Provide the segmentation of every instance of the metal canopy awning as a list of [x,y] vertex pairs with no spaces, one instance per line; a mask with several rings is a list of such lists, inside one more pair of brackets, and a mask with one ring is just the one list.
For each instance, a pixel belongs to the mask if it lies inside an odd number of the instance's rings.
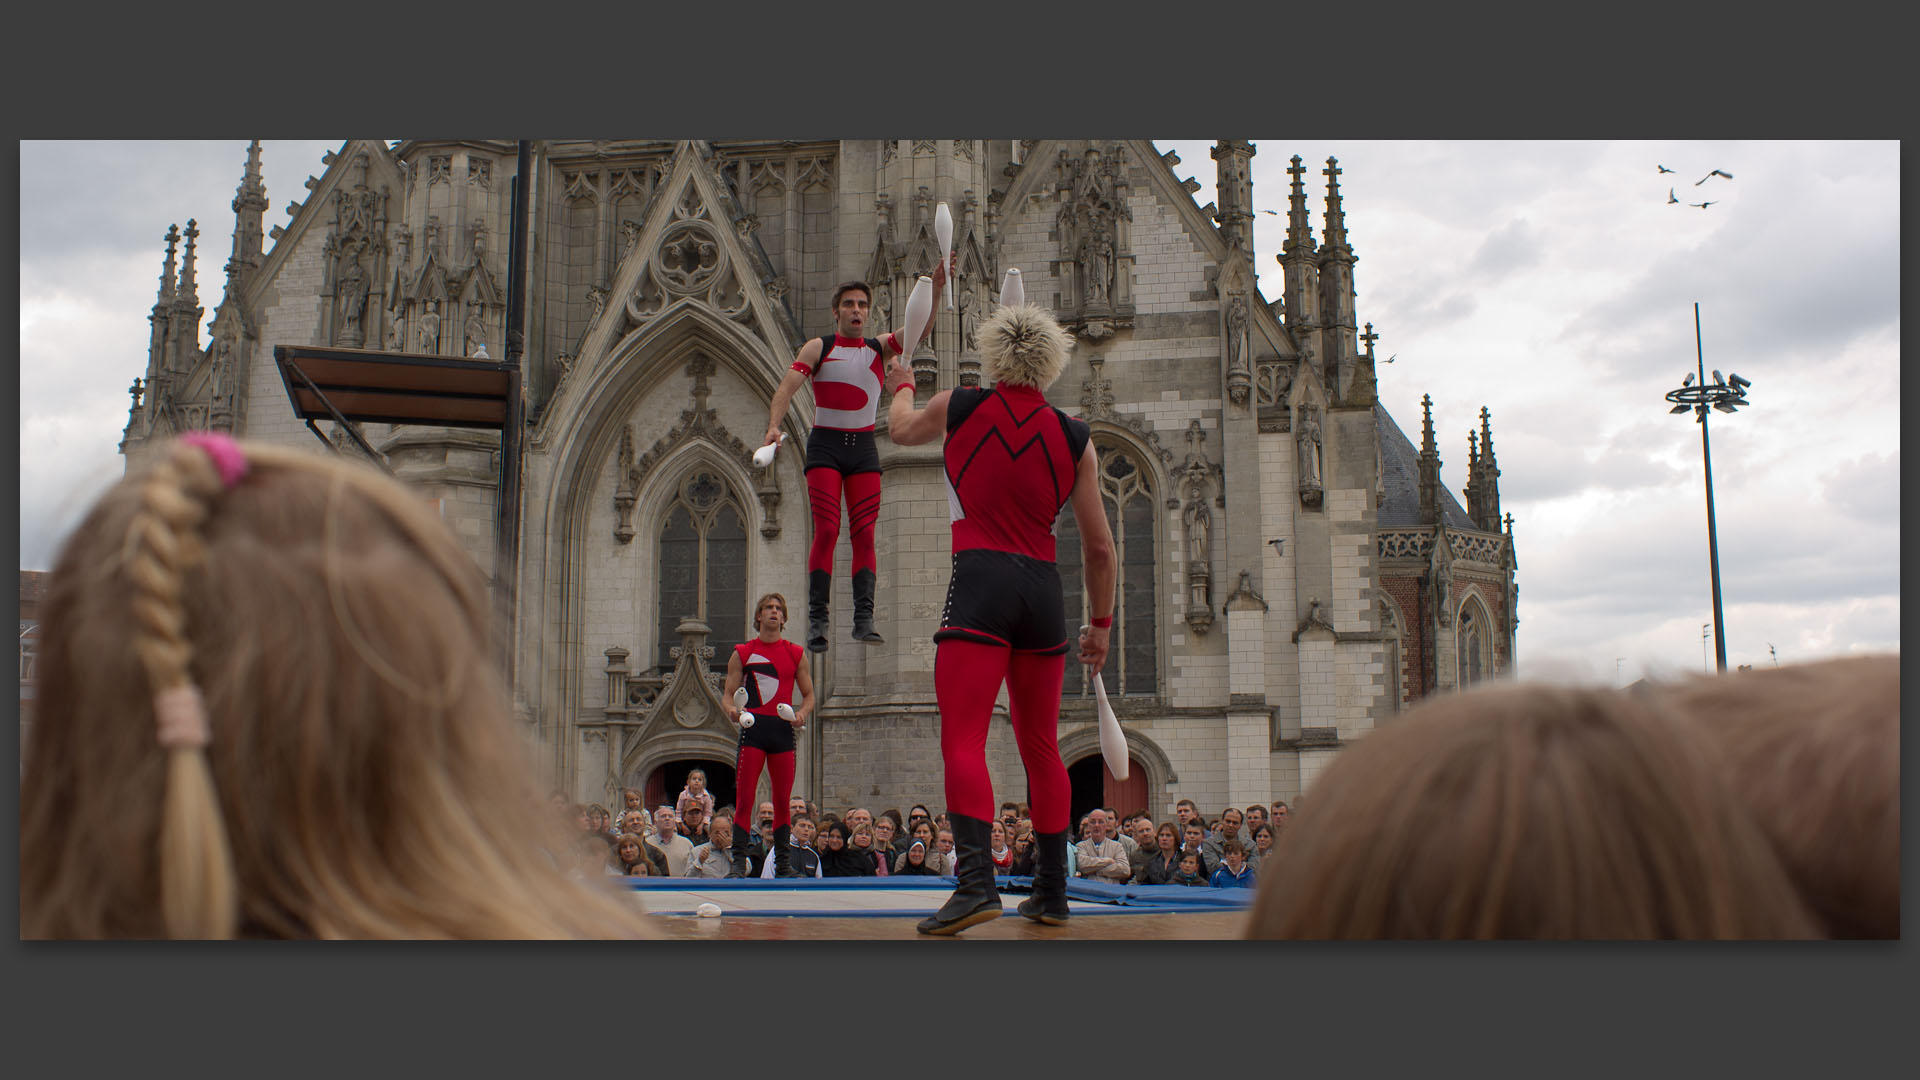
[[333,418],[376,463],[383,460],[348,421],[396,424],[413,424],[505,430],[511,400],[517,389],[517,372],[504,362],[358,349],[278,345],[274,347],[275,360],[294,412],[322,441],[332,445],[313,423],[316,419]]

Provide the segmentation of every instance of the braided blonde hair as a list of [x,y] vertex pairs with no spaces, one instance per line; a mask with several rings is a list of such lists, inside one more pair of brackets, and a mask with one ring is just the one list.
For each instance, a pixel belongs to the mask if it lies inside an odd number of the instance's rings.
[[[182,601],[185,575],[205,558],[205,547],[198,534],[209,513],[209,504],[225,487],[210,457],[200,448],[177,442],[139,484],[140,508],[129,523],[124,557],[135,629],[131,644],[155,695],[193,685],[189,665],[194,656]],[[236,912],[236,887],[229,846],[204,746],[187,740],[167,747],[167,775],[162,803],[159,842],[160,907],[167,933],[173,938],[227,938],[233,935]]]
[[[630,896],[565,878],[564,834],[548,808],[493,655],[493,613],[484,573],[419,493],[362,464],[325,455],[242,443],[247,477],[228,490],[205,452],[176,445],[102,495],[64,544],[43,602],[38,715],[26,747],[21,794],[21,934],[22,938],[298,937],[512,938],[657,936]],[[198,687],[210,736],[205,745],[157,745],[156,716],[144,703]],[[134,817],[136,843],[93,820],[99,806],[125,806]],[[143,806],[161,809],[143,842]]]

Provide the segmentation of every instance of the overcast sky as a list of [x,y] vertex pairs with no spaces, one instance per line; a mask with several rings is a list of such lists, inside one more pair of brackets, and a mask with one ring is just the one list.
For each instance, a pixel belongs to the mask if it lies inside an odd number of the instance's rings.
[[[1702,668],[1711,610],[1699,425],[1661,400],[1695,366],[1694,302],[1699,302],[1706,367],[1752,379],[1750,407],[1710,422],[1729,664],[1784,662],[1899,647],[1898,143],[1366,142],[1255,140],[1254,201],[1256,257],[1266,299],[1276,298],[1292,155],[1304,158],[1315,240],[1322,238],[1326,157],[1338,156],[1361,322],[1375,324],[1381,398],[1417,446],[1423,393],[1432,394],[1444,483],[1464,502],[1466,439],[1483,405],[1491,411],[1503,509],[1516,518],[1522,676],[1608,683]],[[245,142],[25,142],[21,147],[21,569],[45,569],[85,505],[124,471],[116,449],[131,401],[125,389],[143,373],[167,226],[199,219],[199,294],[209,322],[221,297]],[[339,142],[265,141],[266,225],[288,223],[285,208]],[[1211,141],[1159,141],[1183,159],[1176,172],[1199,180],[1198,204],[1216,200]]]

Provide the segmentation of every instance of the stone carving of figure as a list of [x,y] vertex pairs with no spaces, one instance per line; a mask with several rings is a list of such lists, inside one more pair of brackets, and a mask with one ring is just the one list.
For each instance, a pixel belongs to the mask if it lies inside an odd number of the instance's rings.
[[622,248],[623,259],[632,249],[639,237],[640,229],[639,223],[631,219],[625,219],[621,222]]
[[472,356],[478,351],[484,348],[486,333],[481,304],[477,301],[471,301],[467,306],[467,312],[464,328],[464,355]]
[[231,380],[232,344],[226,337],[216,337],[212,344],[212,355],[210,367],[211,394],[214,400],[218,401],[226,391]]
[[1248,329],[1248,307],[1244,297],[1234,296],[1231,302],[1228,313],[1228,341],[1229,369],[1244,373],[1248,371],[1246,352],[1246,345]]
[[589,321],[597,320],[600,316],[605,307],[610,294],[610,290],[597,286],[590,286],[587,295],[591,310]]
[[387,323],[385,339],[385,347],[392,351],[405,351],[404,314],[396,308],[390,315]]
[[439,300],[430,299],[424,312],[420,314],[417,324],[417,337],[419,344],[419,351],[426,354],[437,354],[440,350],[441,317],[439,311]]
[[476,263],[482,261],[486,250],[487,227],[483,218],[475,218],[472,229],[472,253]]
[[1211,512],[1207,505],[1204,488],[1196,476],[1189,481],[1187,505],[1183,513],[1189,548],[1189,575],[1197,569],[1201,573],[1207,572],[1210,562]]
[[370,287],[366,274],[357,257],[351,260],[341,282],[340,291],[343,319],[342,331],[339,340],[345,345],[357,345],[364,341],[363,323]]
[[1087,286],[1087,300],[1090,305],[1105,305],[1108,301],[1111,258],[1113,249],[1111,239],[1106,235],[1103,224],[1097,224],[1085,247],[1085,265],[1088,277]]
[[[1450,560],[1441,557],[1437,545],[1433,571],[1433,580],[1437,613],[1441,626],[1451,626],[1452,602],[1452,580]],[[1445,544],[1445,536],[1438,538],[1438,543]]]
[[979,304],[974,290],[970,286],[963,291],[960,302],[961,334],[964,349],[972,350],[977,348],[976,333],[979,320]]
[[1308,406],[1302,409],[1299,426],[1296,436],[1300,486],[1318,488],[1322,486],[1322,452],[1321,431],[1316,408]]
[[873,304],[877,317],[873,324],[876,328],[893,329],[894,325],[892,321],[892,297],[890,284],[883,282],[876,289]]

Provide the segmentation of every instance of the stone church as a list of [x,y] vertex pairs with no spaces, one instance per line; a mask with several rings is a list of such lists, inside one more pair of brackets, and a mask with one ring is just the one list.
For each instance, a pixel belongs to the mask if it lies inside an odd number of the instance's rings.
[[[804,612],[809,521],[802,461],[812,402],[804,390],[785,422],[791,436],[769,469],[752,465],[775,389],[804,340],[831,331],[830,290],[848,278],[871,282],[878,328],[898,325],[913,281],[937,260],[933,223],[940,203],[953,213],[959,278],[912,364],[920,398],[981,379],[973,328],[991,311],[1007,268],[1077,337],[1073,360],[1049,398],[1092,426],[1120,561],[1120,596],[1106,685],[1131,747],[1130,778],[1118,782],[1102,768],[1087,679],[1070,661],[1059,736],[1079,813],[1099,804],[1166,817],[1184,796],[1206,811],[1299,796],[1333,755],[1422,696],[1506,673],[1513,663],[1517,597],[1511,515],[1502,521],[1490,416],[1469,437],[1465,508],[1443,484],[1429,401],[1418,450],[1376,399],[1372,328],[1355,314],[1354,264],[1335,160],[1315,171],[1318,238],[1302,161],[1294,157],[1278,296],[1255,288],[1250,141],[1218,141],[1216,194],[1202,207],[1177,158],[1143,140],[553,141],[533,143],[521,499],[511,645],[516,713],[550,782],[580,800],[615,804],[621,786],[666,802],[699,766],[725,803],[732,794],[733,736],[717,696],[729,648],[746,637],[753,599],[775,590]],[[255,142],[233,203],[237,224],[222,297],[204,328],[196,274],[196,222],[168,234],[146,372],[137,381],[121,451],[131,460],[175,431],[208,426],[317,452],[364,453],[345,431],[296,419],[273,349],[282,344],[503,359],[515,144],[505,140],[347,140],[271,229]],[[895,447],[883,432],[876,646],[852,641],[846,543],[838,551],[831,650],[811,659],[821,709],[800,742],[796,790],[826,808],[943,805],[931,645],[949,574],[947,505],[938,447]],[[385,467],[433,497],[481,566],[497,576],[494,525],[502,455],[497,431],[366,423],[360,432]],[[1023,801],[1027,789],[1009,726],[997,723],[988,750],[997,801]],[[1069,623],[1081,622],[1079,551],[1070,509],[1059,524]]]

